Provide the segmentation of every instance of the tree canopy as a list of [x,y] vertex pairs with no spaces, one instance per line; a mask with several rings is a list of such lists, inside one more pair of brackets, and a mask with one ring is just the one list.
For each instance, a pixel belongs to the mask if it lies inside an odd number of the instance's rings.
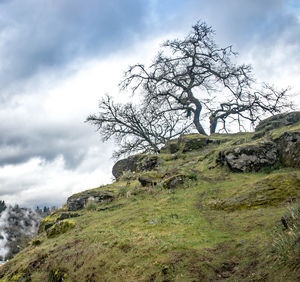
[[254,78],[252,67],[246,64],[240,64],[236,62],[237,53],[233,50],[232,46],[220,47],[214,42],[215,31],[204,22],[198,22],[184,39],[169,40],[164,43],[151,65],[137,64],[130,66],[125,73],[120,85],[121,90],[128,90],[142,98],[140,104],[127,103],[123,105],[114,103],[111,97],[107,96],[100,101],[99,106],[100,111],[98,115],[90,115],[86,120],[95,125],[105,141],[114,137],[120,144],[120,150],[115,153],[115,157],[134,152],[159,152],[160,146],[170,139],[194,130],[201,134],[207,135],[206,128],[212,134],[219,130],[227,132],[228,128],[236,124],[239,130],[243,130],[245,121],[254,125],[263,117],[281,112],[292,107],[292,103],[288,101],[289,88],[279,90],[265,83],[259,85]]
[[135,152],[150,152],[157,153],[162,145],[166,143],[170,139],[178,137],[182,134],[189,132],[191,124],[191,122],[187,122],[186,118],[176,111],[166,111],[154,104],[146,105],[148,106],[135,105],[132,103],[121,104],[113,102],[112,97],[107,95],[100,101],[99,105],[100,113],[88,116],[87,121],[96,126],[97,130],[101,133],[104,142],[114,137],[120,146],[120,149],[114,153],[114,157],[119,158],[117,157]]
[[179,111],[193,116],[193,123],[197,131],[202,134],[207,134],[204,128],[205,118],[208,117],[211,134],[216,132],[218,123],[222,123],[222,129],[227,131],[227,122],[236,122],[241,130],[243,126],[243,121],[247,120],[254,124],[265,114],[275,114],[292,106],[287,100],[288,89],[277,90],[272,86],[265,84],[261,86],[254,81],[251,65],[235,63],[237,54],[233,51],[232,46],[220,47],[214,42],[214,30],[203,22],[198,22],[186,38],[167,41],[163,44],[162,48],[151,65],[147,67],[142,64],[135,64],[129,68],[120,86],[124,89],[131,88],[134,93],[141,89],[148,104],[154,103],[167,106],[170,111]]

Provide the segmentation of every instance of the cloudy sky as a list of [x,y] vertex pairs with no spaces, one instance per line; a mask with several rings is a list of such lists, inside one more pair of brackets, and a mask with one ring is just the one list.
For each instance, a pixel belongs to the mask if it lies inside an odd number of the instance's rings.
[[[0,199],[12,203],[18,203],[25,206],[48,205],[61,206],[71,194],[88,188],[92,188],[111,181],[112,152],[115,145],[111,142],[103,144],[100,137],[92,126],[83,122],[89,114],[97,112],[97,103],[102,95],[109,93],[122,101],[126,100],[126,95],[118,91],[118,85],[127,66],[138,62],[149,63],[164,40],[184,37],[198,20],[205,21],[216,30],[216,40],[221,46],[232,45],[239,54],[239,60],[253,65],[256,76],[259,80],[275,83],[279,87],[292,86],[294,92],[300,92],[300,0],[270,0],[112,0],[0,0]],[[299,104],[299,98],[294,99]]]

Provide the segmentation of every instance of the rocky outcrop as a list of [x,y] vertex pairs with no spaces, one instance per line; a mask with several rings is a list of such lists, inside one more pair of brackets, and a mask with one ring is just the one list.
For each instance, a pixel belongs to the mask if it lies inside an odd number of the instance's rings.
[[126,171],[136,171],[137,169],[138,162],[140,159],[140,155],[133,155],[135,156],[131,156],[125,159],[122,159],[116,162],[113,167],[112,169],[112,173],[115,178],[117,179]]
[[69,220],[62,220],[64,221],[59,221],[52,226],[46,230],[47,237],[50,238],[56,237],[60,235],[65,233],[75,227],[75,223],[73,221]]
[[128,171],[135,172],[148,171],[154,169],[156,166],[158,161],[158,157],[154,155],[135,155],[129,157],[125,159],[122,159],[116,162],[112,169],[112,173],[113,175],[116,179],[120,178],[124,172]]
[[220,151],[217,159],[217,163],[228,166],[232,171],[237,172],[255,172],[260,170],[263,168],[273,166],[278,160],[278,153],[276,145],[272,142],[267,142],[254,145],[247,145],[235,147]]
[[288,167],[292,167],[299,168],[300,166],[300,132],[285,132],[285,133],[275,140],[274,140],[276,143],[278,148],[279,156],[280,163],[284,166]]
[[234,210],[256,208],[268,206],[275,206],[284,201],[290,202],[294,200],[299,197],[300,191],[300,181],[296,174],[288,173],[277,174],[271,175],[259,181],[245,191],[228,198],[220,200],[215,200],[208,203],[208,206],[215,209],[228,210],[232,211]]
[[171,140],[168,142],[166,144],[162,149],[161,147],[161,153],[169,153],[173,154],[179,151],[182,151],[183,153],[201,149],[211,142],[213,142],[208,139],[208,137],[203,135],[197,134],[192,134],[188,135],[182,136],[181,137],[177,139]]
[[91,191],[87,191],[84,193],[76,194],[72,196],[67,199],[67,207],[68,211],[76,211],[80,210],[84,208],[88,202],[92,202],[96,203],[103,202],[109,202],[113,200],[114,196],[112,192],[108,191],[104,191],[90,190]]
[[292,125],[296,123],[300,122],[300,112],[292,112],[288,113],[285,113],[272,116],[266,119],[261,121],[256,128],[255,131],[263,131],[261,130],[268,131],[277,128],[285,126]]
[[178,173],[180,174],[170,175],[168,174],[162,175],[155,173],[146,173],[139,176],[138,180],[141,184],[143,187],[156,186],[157,184],[161,184],[163,188],[168,189],[173,189],[177,187],[179,185],[183,184],[185,180],[188,176]]
[[168,178],[163,181],[163,187],[167,189],[173,189],[177,187],[179,185],[183,184],[186,178],[186,175],[181,174],[177,174]]

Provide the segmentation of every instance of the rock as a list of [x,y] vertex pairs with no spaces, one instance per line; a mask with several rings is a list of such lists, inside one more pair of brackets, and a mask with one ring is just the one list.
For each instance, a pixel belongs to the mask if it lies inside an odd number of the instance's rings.
[[78,217],[81,215],[77,213],[62,212],[64,213],[61,213],[59,217],[56,219],[59,220],[69,219],[71,218]]
[[277,145],[279,153],[279,157],[281,164],[287,167],[291,167],[298,168],[300,167],[300,132],[286,132],[278,138],[273,141],[277,144]]
[[168,178],[163,181],[163,187],[169,189],[174,189],[175,187],[184,183],[186,176],[182,174],[177,174],[179,175],[175,175]]
[[91,201],[91,197],[95,203],[102,202],[109,202],[113,200],[114,196],[112,192],[108,191],[106,191],[90,190],[83,193],[77,194],[74,195],[68,198],[67,203],[67,207],[68,211],[77,211],[84,208],[86,206],[87,202]]
[[71,229],[75,227],[75,223],[73,221],[69,220],[64,220],[58,222],[48,229],[46,230],[47,236],[48,238],[52,238],[60,235],[64,233],[65,233]]
[[173,154],[179,151],[180,149],[180,144],[178,140],[179,139],[174,139],[169,141],[161,148],[160,153],[162,153]]
[[204,147],[206,147],[209,142],[209,140],[208,138],[198,134],[194,134],[196,135],[185,136],[180,139],[180,146],[182,147],[182,151],[183,153],[201,149]]
[[260,170],[263,168],[273,166],[278,160],[278,154],[277,149],[275,144],[271,142],[267,142],[254,145],[250,145],[240,146],[220,151],[216,162],[222,165],[227,165],[232,171],[237,172],[255,172]]
[[139,176],[138,180],[141,184],[143,187],[150,186],[154,186],[158,184],[162,179],[163,176],[155,173],[146,173]]
[[161,153],[169,153],[173,154],[179,151],[182,151],[183,153],[201,149],[205,147],[210,143],[216,141],[214,140],[209,140],[208,137],[200,134],[191,134],[187,135],[184,135],[177,139],[170,140],[170,141],[166,143],[164,147],[161,148]]
[[125,159],[122,159],[115,163],[115,164],[112,169],[112,173],[113,175],[116,179],[120,178],[125,171],[138,172],[144,171],[148,171],[154,169],[156,166],[158,161],[158,157],[154,155],[135,155],[129,157]]
[[140,155],[133,155],[135,156],[131,156],[125,159],[122,159],[116,162],[113,167],[112,169],[112,173],[115,178],[117,179],[126,171],[136,171],[138,162],[140,158]]
[[296,174],[290,173],[280,173],[278,174],[270,175],[261,180],[257,182],[252,186],[246,189],[249,191],[238,193],[227,199],[211,201],[208,205],[215,209],[228,210],[232,211],[233,210],[257,208],[268,206],[276,206],[280,203],[284,201],[292,201],[300,197],[300,180]]
[[267,131],[277,128],[285,126],[292,125],[296,123],[300,122],[300,112],[298,111],[299,112],[294,112],[286,113],[275,115],[261,121],[258,125],[255,130],[256,131],[264,130]]
[[139,172],[144,171],[148,171],[152,170],[157,166],[158,162],[158,156],[154,155],[149,155],[147,156],[143,156],[138,163],[137,167],[137,171]]

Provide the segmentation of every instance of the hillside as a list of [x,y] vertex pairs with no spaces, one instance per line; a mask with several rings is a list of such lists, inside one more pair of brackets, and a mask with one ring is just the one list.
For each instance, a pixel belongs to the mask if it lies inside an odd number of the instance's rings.
[[196,134],[184,136],[167,144],[158,155],[139,155],[118,162],[113,170],[117,180],[111,184],[82,192],[71,196],[63,208],[55,211],[41,222],[39,233],[24,250],[0,268],[0,281],[225,281],[300,281],[299,261],[300,247],[299,207],[300,189],[300,122],[280,123],[281,116],[262,123],[255,133],[215,134],[209,137]]

